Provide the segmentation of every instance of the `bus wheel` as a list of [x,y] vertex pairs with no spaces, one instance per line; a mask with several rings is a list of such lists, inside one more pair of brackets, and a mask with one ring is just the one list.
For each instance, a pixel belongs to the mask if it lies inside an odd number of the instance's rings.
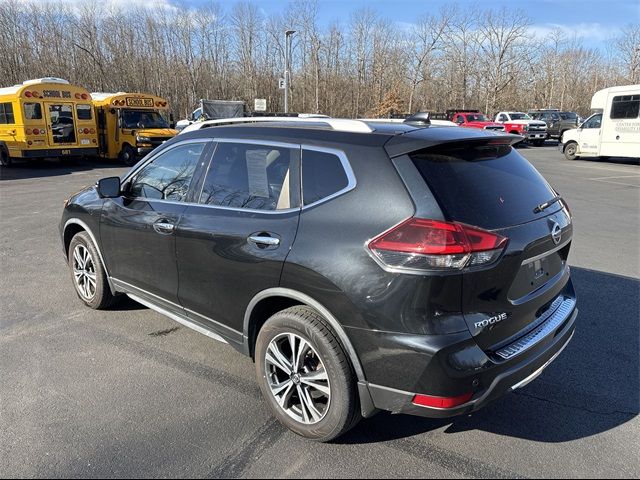
[[136,161],[136,156],[134,151],[132,147],[126,144],[122,149],[119,155],[119,161],[123,163],[128,166],[134,165]]
[[569,160],[575,160],[577,156],[577,143],[575,142],[569,142],[564,148],[564,154],[566,159]]
[[9,167],[12,165],[12,161],[8,154],[5,150],[1,149],[0,150],[0,165],[4,167]]

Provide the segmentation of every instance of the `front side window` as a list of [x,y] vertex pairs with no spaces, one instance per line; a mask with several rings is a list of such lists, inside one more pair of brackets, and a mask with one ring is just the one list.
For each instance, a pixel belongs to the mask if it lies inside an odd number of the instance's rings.
[[206,143],[190,143],[174,147],[158,156],[139,171],[133,178],[128,189],[128,196],[138,198],[157,200],[184,201],[188,192],[194,172],[204,149]]
[[591,117],[583,124],[582,128],[587,129],[592,129],[601,128],[602,114],[596,114]]
[[511,113],[510,115],[512,120],[531,120],[532,118],[528,115],[524,113],[520,113],[516,112],[517,113]]
[[0,103],[0,124],[14,124],[15,122],[12,103],[8,102],[9,103]]
[[505,114],[501,114],[499,117],[499,121],[504,122],[508,121],[508,119],[506,115]]
[[26,120],[42,120],[42,107],[40,103],[24,103],[24,114]]
[[77,112],[77,116],[78,120],[92,120],[92,110],[91,105],[84,104],[80,104],[76,106]]
[[610,114],[611,119],[635,119],[639,117],[640,111],[640,95],[624,95],[614,97],[612,102],[611,115]]
[[292,186],[295,185],[293,171],[299,155],[299,149],[277,146],[238,143],[219,143],[217,147],[204,183],[200,203],[208,205],[269,211],[282,210],[297,206],[293,200],[296,196]]
[[338,155],[326,152],[304,149],[302,156],[302,178],[303,200],[304,205],[308,205],[324,199],[348,187],[349,181],[343,165]]

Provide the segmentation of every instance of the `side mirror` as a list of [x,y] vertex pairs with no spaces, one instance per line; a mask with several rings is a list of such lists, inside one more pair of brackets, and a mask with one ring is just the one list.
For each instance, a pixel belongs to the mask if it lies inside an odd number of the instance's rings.
[[118,177],[109,177],[101,179],[97,182],[97,189],[98,193],[101,198],[115,198],[120,196],[121,189],[120,178]]

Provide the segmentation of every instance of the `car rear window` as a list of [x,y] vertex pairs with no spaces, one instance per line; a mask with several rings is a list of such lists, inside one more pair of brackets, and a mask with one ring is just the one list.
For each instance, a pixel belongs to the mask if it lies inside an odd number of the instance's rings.
[[549,214],[560,209],[562,205],[558,203],[541,213],[533,213],[536,206],[553,198],[555,193],[544,179],[531,164],[510,146],[470,146],[466,145],[420,151],[411,155],[414,164],[432,191],[448,219],[487,229],[497,229],[524,223]]

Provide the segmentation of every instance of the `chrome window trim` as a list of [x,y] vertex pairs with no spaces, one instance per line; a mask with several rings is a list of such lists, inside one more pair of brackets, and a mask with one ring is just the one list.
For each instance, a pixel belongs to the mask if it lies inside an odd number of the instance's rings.
[[[178,147],[190,144],[201,143],[205,145],[212,143],[214,141],[209,138],[202,138],[198,139],[191,139],[178,142],[159,151],[153,151],[139,166],[134,169],[131,169],[121,180],[121,185],[127,182],[141,170],[161,155]],[[155,199],[148,199],[145,197],[134,197],[138,199],[149,200],[155,201]],[[183,202],[173,202],[176,203],[185,203]],[[204,155],[204,148],[203,153]]]
[[[303,144],[302,149],[300,169],[301,201],[303,205],[302,210],[310,208],[326,202],[338,197],[356,188],[357,182],[353,170],[344,151],[333,148],[308,145]],[[303,171],[304,151],[306,150],[315,151],[334,155],[338,157],[341,163],[348,180],[347,186],[340,190],[328,196],[304,206],[304,186],[302,180]]]
[[[314,151],[331,154],[338,156],[348,181],[347,186],[340,190],[328,196],[307,205],[279,210],[266,210],[210,205],[197,202],[184,202],[171,200],[151,199],[144,197],[135,197],[136,200],[152,202],[167,203],[199,207],[260,214],[276,215],[287,214],[308,209],[331,200],[347,193],[357,186],[355,175],[348,159],[344,151],[334,148],[265,140],[225,138],[192,139],[177,143],[155,154],[137,168],[131,171],[120,181],[122,185],[161,154],[179,146],[191,143],[240,143],[256,145],[272,146],[281,148],[300,149],[300,172],[301,202],[303,202],[302,165],[304,150]],[[205,179],[208,173],[215,156],[214,150],[204,173]],[[202,191],[197,198],[201,198]]]

